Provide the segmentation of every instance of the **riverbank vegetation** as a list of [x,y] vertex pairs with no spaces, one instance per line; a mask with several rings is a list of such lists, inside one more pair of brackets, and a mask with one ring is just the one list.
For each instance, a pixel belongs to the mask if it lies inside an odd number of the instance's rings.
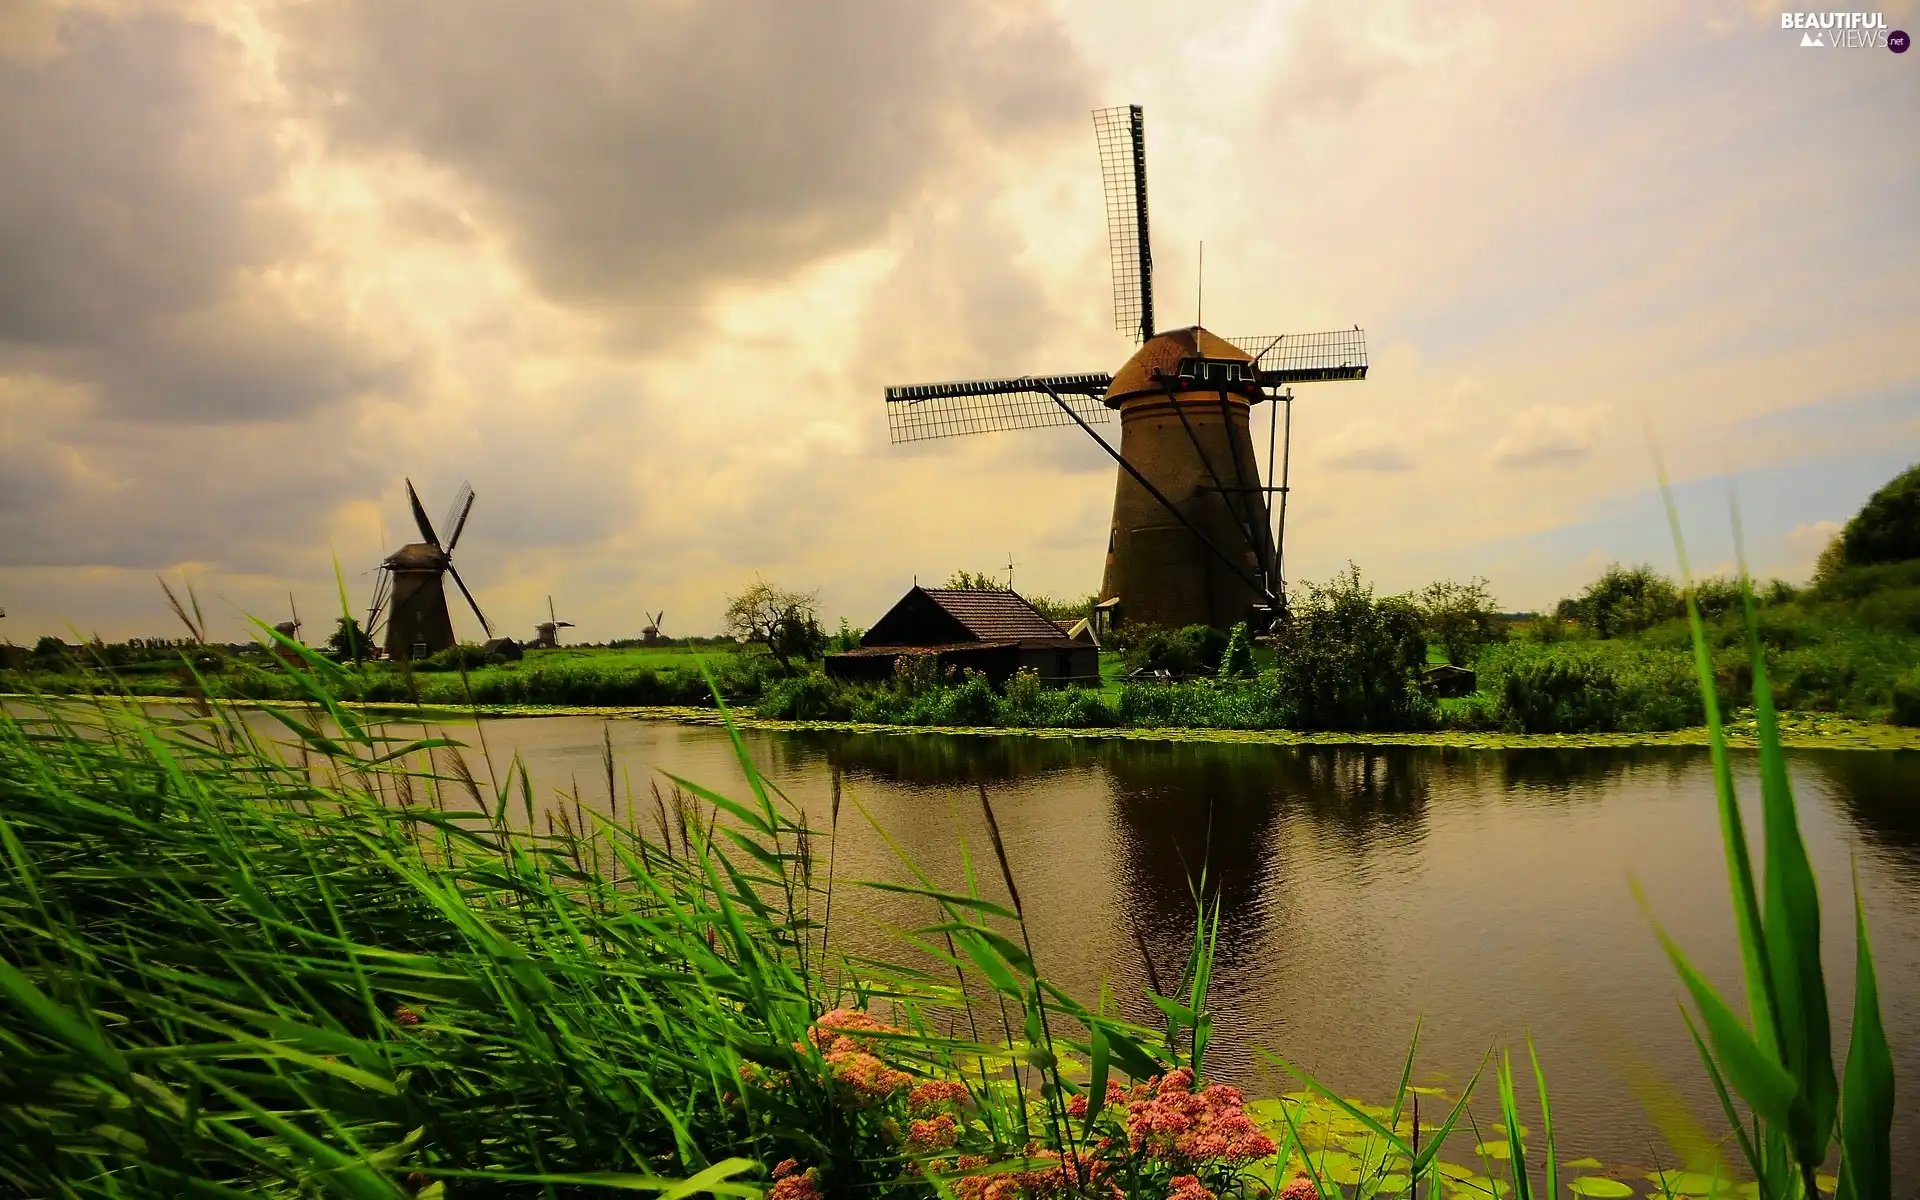
[[[1100,688],[1052,690],[1025,676],[998,683],[909,662],[886,684],[847,684],[825,678],[820,656],[857,645],[861,631],[842,620],[833,634],[822,628],[813,596],[758,582],[729,603],[728,637],[694,645],[534,650],[509,663],[477,646],[458,646],[415,664],[357,663],[335,685],[343,700],[440,705],[676,706],[708,704],[710,673],[721,694],[767,718],[918,726],[1081,729],[1109,727],[1378,732],[1437,730],[1522,734],[1652,733],[1700,727],[1706,714],[1693,674],[1691,636],[1680,584],[1645,566],[1615,566],[1550,612],[1520,619],[1499,612],[1485,580],[1440,581],[1403,595],[1378,596],[1356,569],[1293,589],[1288,619],[1263,639],[1235,630],[1124,628],[1103,655]],[[1773,581],[1754,592],[1759,633],[1783,710],[1920,727],[1920,556],[1920,523],[1920,467],[1883,487],[1834,541],[1806,587]],[[0,675],[0,691],[294,700],[301,688],[269,648],[209,647],[189,620],[189,640],[71,647],[49,638]],[[1754,705],[1738,584],[1706,578],[1693,589],[1712,663],[1716,701],[1727,712]],[[1474,672],[1469,695],[1444,695],[1428,672],[1441,662]],[[355,631],[345,617],[334,657],[350,663]],[[998,586],[985,574],[959,572],[950,587]],[[1063,619],[1075,607],[1046,601]]]
[[[987,792],[979,793],[990,845],[962,851],[962,878],[934,881],[902,855],[904,882],[858,886],[830,869],[842,806],[804,815],[761,776],[735,736],[748,794],[735,799],[683,779],[635,789],[606,749],[601,778],[556,801],[538,799],[524,771],[449,742],[364,723],[335,699],[348,670],[282,642],[307,703],[275,711],[296,751],[287,753],[221,712],[179,720],[116,701],[56,704],[0,715],[0,1186],[21,1195],[589,1196],[625,1192],[812,1200],[844,1195],[1221,1200],[1246,1197],[1714,1195],[1734,1177],[1716,1148],[1693,1160],[1610,1167],[1568,1152],[1538,1059],[1501,1049],[1452,1096],[1413,1086],[1417,1035],[1397,1089],[1379,1105],[1354,1102],[1267,1052],[1300,1089],[1257,1101],[1208,1078],[1219,910],[1203,876],[1185,964],[1137,997],[1077,999],[1045,981]],[[1819,946],[1819,898],[1801,845],[1756,635],[1749,645],[1762,740],[1762,892],[1725,762],[1704,628],[1696,624],[1697,666],[1710,727],[1749,1015],[1743,1019],[1666,943],[1694,1006],[1688,1018],[1755,1196],[1888,1197],[1893,1082],[1864,921],[1857,913],[1854,1006],[1845,1078],[1836,1074]],[[834,935],[835,886],[919,907],[890,956],[845,958]]]

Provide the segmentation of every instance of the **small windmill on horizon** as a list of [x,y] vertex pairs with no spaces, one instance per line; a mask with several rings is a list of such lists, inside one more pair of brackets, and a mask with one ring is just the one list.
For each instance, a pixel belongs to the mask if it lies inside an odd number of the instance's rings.
[[549,607],[549,621],[536,624],[536,637],[532,645],[536,648],[554,649],[559,647],[558,632],[560,628],[574,627],[572,622],[558,620],[555,614],[553,599],[551,595],[547,596]]
[[[1293,384],[1366,378],[1366,339],[1360,327],[1314,334],[1223,338],[1197,325],[1161,332],[1155,327],[1142,108],[1136,105],[1095,110],[1093,116],[1105,195],[1117,329],[1133,334],[1141,346],[1116,374],[1093,373],[985,379],[889,387],[884,391],[893,443],[1016,429],[1077,425],[1119,465],[1099,603],[1117,620],[1177,627],[1199,623],[1224,628],[1244,619],[1262,628],[1284,611],[1283,547]],[[1271,401],[1285,409],[1271,424],[1264,484],[1250,430],[1251,405]],[[1121,443],[1117,449],[1092,429],[1120,413]],[[1275,443],[1284,422],[1287,444],[1275,481]],[[1271,525],[1269,496],[1280,495],[1278,532]]]

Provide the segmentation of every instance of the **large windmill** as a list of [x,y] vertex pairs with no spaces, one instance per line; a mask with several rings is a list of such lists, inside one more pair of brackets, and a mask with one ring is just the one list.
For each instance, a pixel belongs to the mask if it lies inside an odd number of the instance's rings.
[[451,531],[443,546],[410,480],[405,485],[411,509],[423,541],[403,546],[380,563],[384,573],[378,583],[366,627],[371,639],[384,612],[387,619],[385,645],[388,658],[405,661],[418,653],[434,653],[456,645],[444,588],[443,576],[451,575],[487,635],[491,637],[491,627],[452,562],[452,553],[466,525],[475,497],[471,486],[463,483],[442,525]]
[[[1291,384],[1366,378],[1365,334],[1358,328],[1316,334],[1222,338],[1197,325],[1163,332],[1155,330],[1142,109],[1127,105],[1093,113],[1104,187],[1113,275],[1116,327],[1142,343],[1119,372],[973,380],[886,388],[890,430],[894,443],[1020,428],[1078,425],[1118,462],[1118,475],[1101,598],[1120,621],[1178,627],[1198,623],[1224,628],[1240,620],[1267,623],[1284,608],[1282,555],[1287,487],[1285,457],[1274,482],[1275,442],[1284,423],[1290,451]],[[1270,423],[1266,484],[1262,482],[1251,430],[1251,405],[1271,400],[1285,410]],[[1118,450],[1091,429],[1118,411],[1122,426]],[[1272,528],[1268,495],[1280,495],[1280,532]]]

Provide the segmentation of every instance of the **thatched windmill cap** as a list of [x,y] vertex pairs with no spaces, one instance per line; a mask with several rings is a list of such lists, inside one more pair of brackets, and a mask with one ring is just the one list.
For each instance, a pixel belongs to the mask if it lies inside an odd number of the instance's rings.
[[438,570],[444,567],[447,561],[445,553],[439,548],[427,543],[412,543],[402,547],[383,561],[383,567],[394,570]]
[[1145,342],[1116,374],[1104,398],[1109,407],[1117,407],[1120,401],[1134,395],[1161,390],[1153,378],[1155,370],[1172,376],[1182,359],[1196,357],[1244,362],[1253,362],[1253,357],[1244,350],[1200,327],[1195,326],[1160,333]]

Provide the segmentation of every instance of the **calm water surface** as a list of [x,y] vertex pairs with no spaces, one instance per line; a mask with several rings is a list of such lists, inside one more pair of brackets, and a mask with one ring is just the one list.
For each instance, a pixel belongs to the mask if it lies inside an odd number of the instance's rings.
[[[1176,976],[1192,935],[1191,877],[1202,868],[1222,899],[1213,1072],[1256,1093],[1292,1090],[1254,1051],[1264,1046],[1353,1095],[1389,1095],[1416,1020],[1424,1016],[1417,1079],[1461,1084],[1491,1044],[1531,1032],[1547,1072],[1563,1148],[1616,1163],[1650,1164],[1661,1138],[1642,1101],[1677,1093],[1710,1131],[1723,1128],[1677,1009],[1677,983],[1628,887],[1638,879],[1655,913],[1726,995],[1738,995],[1738,963],[1707,753],[1692,748],[1488,751],[890,735],[747,733],[758,765],[824,828],[832,772],[938,881],[959,880],[958,831],[977,849],[987,845],[973,781],[990,789],[1043,971],[1089,1000],[1105,978],[1134,1018],[1150,1019],[1138,933],[1163,975]],[[1884,1014],[1900,1078],[1895,1179],[1920,1181],[1920,753],[1807,751],[1791,755],[1802,826],[1823,891],[1826,974],[1835,1001],[1835,1053],[1847,1046],[1853,971],[1849,873],[1856,865],[1876,951]],[[740,796],[746,793],[723,731],[658,723],[561,717],[487,721],[479,731],[497,768],[518,754],[544,796],[572,790],[604,809],[603,726],[637,792],[664,770]],[[883,947],[873,920],[925,923],[929,914],[892,895],[841,888],[835,902],[836,936],[853,946]],[[839,878],[904,879],[904,873],[850,805],[843,809],[835,860]],[[1758,797],[1754,756],[1736,762],[1749,811]],[[476,745],[472,726],[448,731]]]

